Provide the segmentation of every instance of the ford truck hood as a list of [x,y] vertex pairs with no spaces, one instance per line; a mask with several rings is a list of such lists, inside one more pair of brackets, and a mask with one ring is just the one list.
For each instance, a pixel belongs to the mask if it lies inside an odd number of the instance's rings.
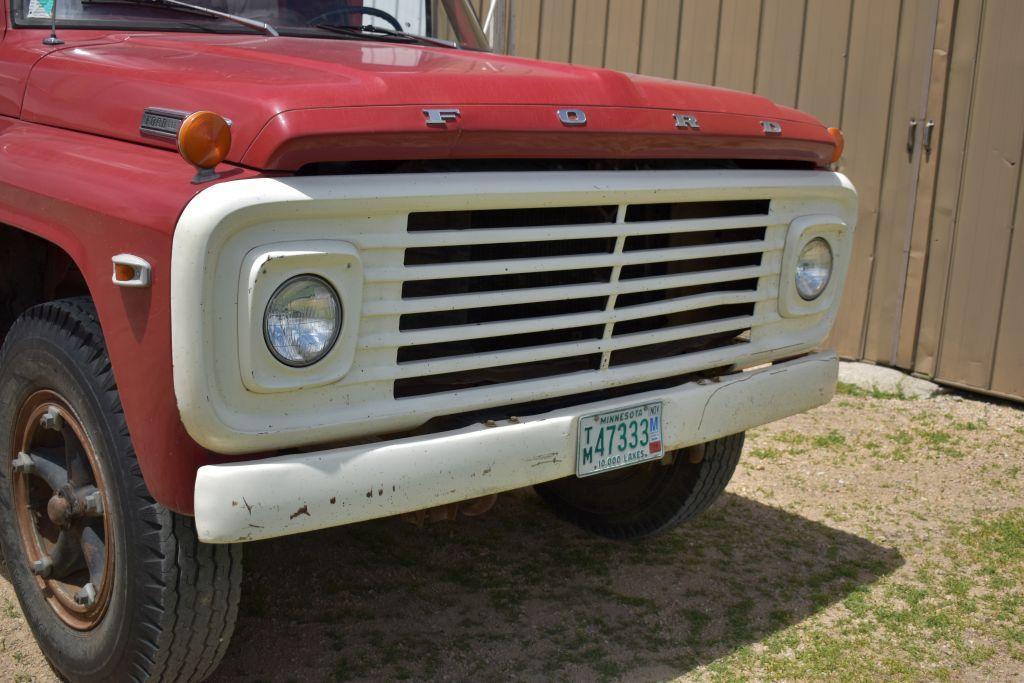
[[[312,162],[378,159],[519,157],[524,158],[739,158],[786,159],[824,165],[832,153],[832,142],[825,128],[814,118],[761,97],[712,87],[619,73],[610,70],[536,61],[478,52],[367,41],[230,35],[148,33],[112,35],[104,42],[68,46],[41,59],[31,73],[22,111],[23,119],[149,145],[171,147],[172,143],[144,136],[138,127],[146,107],[187,111],[212,110],[231,120],[233,137],[229,161],[261,169],[290,171]],[[441,126],[427,126],[424,108],[459,109],[459,117]],[[560,107],[584,110],[586,125],[566,126],[555,114]],[[699,129],[675,127],[674,113],[697,117]],[[763,120],[779,123],[782,133],[765,134]]]

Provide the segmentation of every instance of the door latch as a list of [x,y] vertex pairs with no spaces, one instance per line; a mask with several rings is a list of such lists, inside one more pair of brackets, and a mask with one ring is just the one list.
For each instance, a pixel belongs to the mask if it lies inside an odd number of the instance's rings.
[[934,120],[929,119],[926,123],[924,129],[922,145],[927,155],[930,155],[932,150],[932,138],[935,125]]

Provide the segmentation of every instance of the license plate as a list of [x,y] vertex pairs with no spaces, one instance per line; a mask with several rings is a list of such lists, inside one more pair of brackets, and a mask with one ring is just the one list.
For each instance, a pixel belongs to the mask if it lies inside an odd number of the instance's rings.
[[662,402],[655,402],[580,417],[578,425],[577,456],[577,477],[584,477],[623,467],[661,458],[663,454],[661,424]]

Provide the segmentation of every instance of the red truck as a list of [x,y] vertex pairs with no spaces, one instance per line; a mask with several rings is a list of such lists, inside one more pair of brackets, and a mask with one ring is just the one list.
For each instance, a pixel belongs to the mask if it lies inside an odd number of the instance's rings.
[[622,540],[661,532],[700,513],[723,491],[738,461],[746,429],[826,403],[835,391],[837,355],[819,350],[837,313],[857,214],[854,188],[830,167],[843,151],[840,131],[762,97],[692,84],[493,54],[467,0],[4,0],[0,20],[0,542],[23,612],[49,662],[70,681],[201,679],[213,672],[228,645],[239,599],[243,542],[401,514],[418,519],[482,513],[499,492],[532,485],[556,515],[594,533]]

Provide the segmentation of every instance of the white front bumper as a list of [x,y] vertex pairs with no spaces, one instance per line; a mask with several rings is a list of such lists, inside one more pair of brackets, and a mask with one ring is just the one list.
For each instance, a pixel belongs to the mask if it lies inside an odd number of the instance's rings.
[[477,425],[456,431],[380,443],[275,457],[269,459],[201,467],[195,487],[195,523],[201,541],[213,543],[248,541],[308,531],[409,512],[571,476],[575,473],[576,421],[580,415],[656,400],[663,401],[663,439],[666,449],[679,448],[726,436],[824,404],[833,397],[839,363],[833,352],[814,354],[758,370],[724,376],[718,381],[691,382],[672,388],[582,405],[491,427]]

